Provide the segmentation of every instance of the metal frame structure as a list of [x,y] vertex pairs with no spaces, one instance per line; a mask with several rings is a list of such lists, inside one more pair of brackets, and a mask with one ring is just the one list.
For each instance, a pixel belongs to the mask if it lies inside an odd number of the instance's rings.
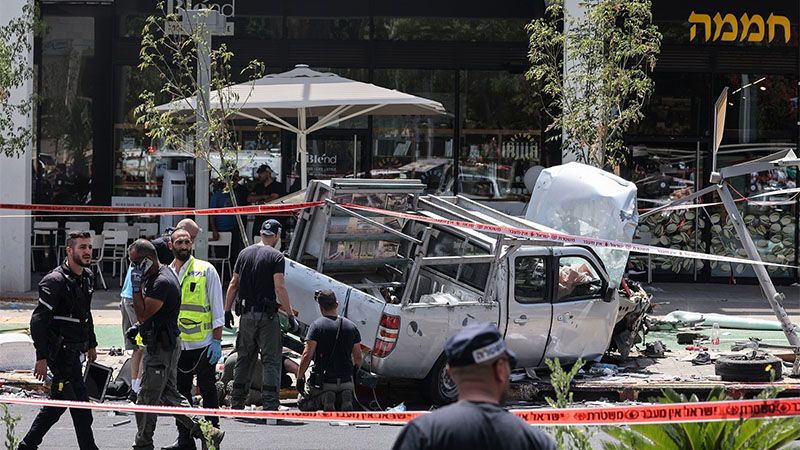
[[[800,166],[800,161],[792,150],[787,149],[756,160],[730,166],[711,173],[711,185],[693,194],[647,212],[640,215],[640,219],[698,199],[707,194],[716,192],[721,199],[735,229],[744,250],[750,260],[760,263],[762,259],[730,192],[727,182],[730,178],[750,173],[794,166]],[[763,293],[780,323],[783,331],[796,357],[792,370],[792,375],[800,377],[800,340],[794,326],[782,304],[785,296],[777,291],[764,265],[758,264],[752,264]]]

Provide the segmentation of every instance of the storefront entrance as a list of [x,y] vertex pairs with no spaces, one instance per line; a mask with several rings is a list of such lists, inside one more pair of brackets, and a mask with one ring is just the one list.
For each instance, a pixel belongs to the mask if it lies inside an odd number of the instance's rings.
[[[307,140],[308,152],[307,159],[308,180],[340,178],[359,176],[364,177],[365,144],[368,140],[367,130],[351,129],[327,130],[310,135]],[[286,175],[285,182],[291,192],[300,190],[300,165],[297,158],[297,140],[295,135],[290,133],[284,133],[283,142],[287,144],[283,148],[289,148],[291,157],[283,162],[283,171]]]

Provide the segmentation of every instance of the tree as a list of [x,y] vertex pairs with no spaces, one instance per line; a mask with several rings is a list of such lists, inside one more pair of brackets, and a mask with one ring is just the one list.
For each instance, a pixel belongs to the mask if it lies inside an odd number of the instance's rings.
[[[155,71],[161,84],[153,90],[144,89],[139,97],[142,102],[135,110],[136,123],[144,127],[147,136],[164,147],[171,148],[206,162],[209,168],[224,184],[233,206],[238,206],[232,183],[233,173],[238,165],[238,152],[240,148],[235,127],[233,105],[245,103],[253,90],[243,93],[233,89],[231,61],[234,55],[224,43],[209,53],[211,98],[207,98],[200,85],[197,74],[197,47],[208,45],[201,20],[199,24],[181,19],[179,12],[167,12],[162,1],[159,5],[160,14],[149,16],[146,20],[142,32],[139,70],[144,71]],[[239,73],[239,77],[251,82],[263,76],[264,64],[254,59]],[[169,109],[158,109],[159,105],[168,103],[178,104],[192,112],[191,116],[199,115],[207,118],[207,124],[201,124],[183,114],[177,114]],[[236,215],[244,245],[248,243],[241,216]],[[197,139],[210,142],[210,147],[194,146]],[[209,10],[198,10],[201,17],[208,15]],[[175,25],[176,29],[166,30],[168,23]],[[219,159],[219,165],[215,164],[212,155]],[[202,101],[194,101],[199,92]]]
[[[564,0],[553,0],[547,7],[543,18],[533,20],[526,28],[529,34],[529,60],[532,65],[526,75],[535,85],[543,102],[544,110],[552,118],[546,132],[563,131],[562,151],[574,154],[579,161],[601,167],[618,164],[624,157],[624,132],[643,117],[642,109],[654,88],[650,76],[660,49],[661,35],[652,21],[651,0],[586,0],[579,4],[586,14],[580,17],[565,16]],[[550,140],[559,138],[551,135]]]
[[6,24],[0,27],[0,153],[12,158],[24,152],[33,139],[33,133],[32,128],[15,123],[15,119],[20,116],[26,116],[32,112],[35,101],[34,96],[18,99],[11,98],[11,92],[33,78],[33,67],[29,60],[32,49],[32,33],[36,33],[39,25],[37,21],[37,11],[34,4],[30,2],[23,7],[20,15],[12,19]]

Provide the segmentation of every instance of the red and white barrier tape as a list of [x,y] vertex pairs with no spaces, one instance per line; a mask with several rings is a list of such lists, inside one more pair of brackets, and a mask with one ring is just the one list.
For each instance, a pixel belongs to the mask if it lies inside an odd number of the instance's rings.
[[[784,205],[793,204],[797,202],[796,196],[800,193],[800,188],[789,188],[765,193],[757,194],[749,197],[745,197],[740,194],[740,198],[733,200],[736,202],[746,202],[752,205],[763,207],[779,206]],[[685,210],[724,205],[722,202],[712,202],[710,203],[688,204],[673,206],[660,211],[664,213],[680,210]],[[784,200],[764,201],[758,201],[753,199],[765,197],[784,195],[794,194],[792,197]],[[659,206],[652,208],[641,208],[637,211],[641,213],[650,211],[657,208]],[[648,199],[639,199],[639,201],[648,201]]]
[[[543,240],[601,248],[612,249],[663,256],[714,261],[731,263],[769,266],[787,268],[796,268],[795,266],[768,262],[758,262],[741,258],[707,254],[684,250],[615,241],[597,238],[577,236],[556,232],[549,232],[505,226],[432,218],[420,215],[392,211],[344,202],[341,206],[352,209],[366,211],[394,217],[428,223],[433,223],[501,234],[538,238]],[[189,210],[191,209],[179,210],[160,208],[138,208],[107,206],[61,205],[7,204],[0,204],[0,209],[60,211],[81,212],[136,212],[130,215],[164,214],[171,215],[220,215],[243,214],[274,214],[297,211],[322,205],[324,202],[306,202],[306,203],[274,205],[258,205],[211,209]]]
[[254,205],[223,208],[193,209],[150,207],[110,206],[88,205],[56,205],[34,204],[0,204],[0,210],[20,210],[50,212],[89,213],[106,213],[125,214],[134,216],[143,215],[217,215],[278,213],[296,211],[320,205],[324,202],[307,202],[309,203],[286,204]]
[[[609,406],[599,408],[584,407],[558,409],[552,408],[530,409],[514,409],[510,411],[531,425],[548,426],[583,425],[625,425],[722,421],[748,419],[793,417],[800,416],[800,398],[759,400],[739,400],[708,402],[668,404]],[[177,414],[264,419],[280,419],[300,421],[341,421],[355,423],[379,423],[402,424],[428,412],[422,411],[392,412],[327,412],[271,411],[193,408],[124,404],[79,402],[74,401],[0,396],[0,403],[36,406],[43,406],[140,413]]]
[[536,238],[548,241],[588,246],[598,248],[621,250],[654,255],[744,264],[791,268],[796,266],[765,262],[759,262],[740,258],[715,255],[662,247],[656,247],[633,243],[628,243],[597,238],[577,236],[556,232],[549,232],[512,227],[434,218],[413,214],[385,210],[366,206],[350,204],[342,204],[341,206],[352,209],[377,213],[389,216],[422,222],[436,224],[459,227],[500,234]]

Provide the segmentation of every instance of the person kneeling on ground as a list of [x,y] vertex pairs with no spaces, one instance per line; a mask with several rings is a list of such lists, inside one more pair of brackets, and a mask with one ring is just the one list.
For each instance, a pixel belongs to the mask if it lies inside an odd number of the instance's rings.
[[[315,320],[310,326],[307,334],[305,348],[297,371],[298,407],[301,411],[313,411],[320,410],[329,411],[338,410],[342,411],[353,410],[354,386],[353,377],[354,369],[360,367],[362,359],[360,344],[361,340],[360,333],[353,322],[337,314],[338,303],[334,294],[330,289],[315,292],[315,299],[319,305],[322,316]],[[312,359],[315,363],[307,384],[305,379],[305,375]]]

